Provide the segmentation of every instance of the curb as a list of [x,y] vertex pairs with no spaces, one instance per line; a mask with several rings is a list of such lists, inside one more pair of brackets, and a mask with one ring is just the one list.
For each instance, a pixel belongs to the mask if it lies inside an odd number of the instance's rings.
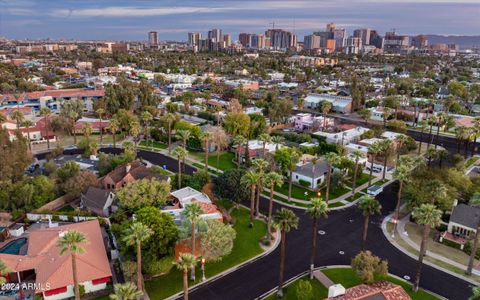
[[[393,213],[391,213],[383,219],[381,226],[384,235],[391,244],[403,253],[408,256],[414,259],[414,260],[418,260],[417,256],[411,253],[401,246],[392,238],[390,234],[387,230],[387,224],[392,217],[393,217]],[[464,276],[444,268],[437,265],[429,261],[424,260],[423,263],[446,273],[461,279],[469,283],[474,285],[478,285],[478,282],[475,281]]]
[[[241,263],[228,269],[209,278],[202,282],[200,282],[190,287],[189,288],[189,294],[197,289],[209,284],[220,278],[246,266],[268,255],[274,251],[279,245],[281,239],[277,229],[275,236],[275,240],[274,243],[268,250],[253,257],[248,260]],[[183,291],[174,294],[164,299],[167,300],[172,300],[177,299],[183,295]]]
[[[304,276],[309,274],[310,270],[307,270],[289,279],[284,282],[284,288],[296,280]],[[314,268],[314,270],[319,270],[343,268],[351,268],[351,266],[347,265],[329,265],[327,266],[322,266]],[[262,300],[274,294],[278,288],[278,286],[276,286],[276,287],[263,294],[256,298],[254,299],[257,300]],[[422,288],[422,290],[442,300],[448,300],[448,299],[435,293],[428,290]],[[390,273],[388,273],[388,275],[409,284],[413,284],[412,283],[394,274]]]

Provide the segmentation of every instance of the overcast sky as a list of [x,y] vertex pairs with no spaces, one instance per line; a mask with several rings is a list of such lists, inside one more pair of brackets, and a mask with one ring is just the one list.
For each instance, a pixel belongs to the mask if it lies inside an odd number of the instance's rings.
[[433,33],[438,34],[471,35],[480,35],[480,0],[297,0],[284,1],[242,0],[164,0],[160,1],[140,0],[121,1],[107,0],[69,0],[65,1],[37,0],[0,0],[0,36],[21,39],[27,38],[106,39],[147,40],[147,31],[158,31],[161,39],[186,40],[188,31],[205,32],[212,28],[221,28],[224,32],[231,33],[233,40],[237,40],[239,32],[262,33],[274,23],[276,28],[294,30],[300,37],[311,32],[324,29],[327,22],[336,22],[338,27],[346,27],[350,34],[354,28],[373,28],[383,33],[393,28],[403,34]]

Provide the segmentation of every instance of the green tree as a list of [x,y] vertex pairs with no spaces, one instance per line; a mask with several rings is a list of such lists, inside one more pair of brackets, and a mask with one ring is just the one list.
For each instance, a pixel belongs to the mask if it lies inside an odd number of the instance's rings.
[[267,143],[271,142],[271,136],[267,133],[263,133],[259,135],[258,140],[262,142],[263,144],[262,157],[265,158],[266,154],[266,147]]
[[280,262],[279,280],[279,284],[277,294],[278,297],[283,297],[284,272],[285,264],[285,259],[286,237],[286,233],[298,228],[299,219],[294,212],[288,209],[282,208],[276,212],[273,218],[273,223],[274,227],[281,231],[281,236]]
[[85,249],[82,246],[88,242],[84,234],[80,232],[74,230],[70,230],[57,240],[57,246],[60,251],[60,255],[63,255],[68,252],[71,256],[72,264],[72,270],[74,286],[75,300],[80,300],[80,291],[78,279],[77,260],[77,256],[85,253]]
[[117,118],[113,117],[114,118],[111,118],[109,123],[108,128],[112,135],[113,143],[113,147],[116,148],[116,133],[120,130],[120,126],[119,122]]
[[365,122],[365,125],[368,125],[368,122],[371,118],[371,110],[367,109],[363,109],[359,111],[358,114]]
[[260,199],[260,195],[264,189],[264,180],[265,172],[269,164],[265,159],[256,159],[252,164],[253,169],[258,173],[260,177],[258,183],[257,182],[256,197],[256,206],[255,213],[257,217],[260,214],[259,209]]
[[211,219],[206,221],[207,230],[202,236],[201,241],[203,257],[208,261],[219,261],[225,256],[231,253],[234,245],[234,241],[236,236],[236,232],[231,225],[225,224],[217,220]]
[[150,136],[150,124],[153,120],[153,115],[148,111],[143,111],[141,115],[141,119],[143,123],[144,127],[144,137],[145,135],[147,145],[148,145]]
[[357,150],[356,150],[351,153],[351,154],[354,159],[354,162],[355,166],[353,174],[352,191],[352,196],[355,195],[356,187],[357,176],[358,174],[359,160],[365,156],[363,153]]
[[29,120],[25,120],[23,123],[23,125],[26,129],[27,133],[27,138],[29,151],[31,152],[31,144],[30,129],[34,124],[33,122]]
[[240,152],[241,146],[248,142],[248,141],[244,136],[240,135],[236,135],[233,140],[233,145],[237,146],[236,147],[237,162],[237,166],[240,167],[241,163],[241,156]]
[[228,142],[228,137],[223,128],[218,126],[214,126],[210,128],[210,131],[212,135],[212,141],[215,146],[216,152],[216,166],[217,170],[220,166],[219,165],[219,161],[220,153],[228,146],[229,140]]
[[16,110],[11,113],[10,118],[16,121],[16,125],[17,129],[20,129],[20,126],[25,119],[24,115],[20,110]]
[[180,259],[176,262],[176,266],[179,270],[183,271],[183,280],[184,296],[184,300],[188,300],[188,270],[191,269],[193,270],[195,267],[197,262],[196,257],[189,253],[182,253],[179,258]]
[[327,116],[330,111],[331,111],[332,107],[332,103],[328,101],[323,101],[321,104],[320,108],[323,115],[323,130],[325,130],[327,121]]
[[366,248],[368,229],[369,222],[370,216],[374,215],[375,214],[380,214],[382,205],[373,197],[367,195],[361,197],[358,204],[359,209],[361,210],[364,217],[364,224],[362,240],[362,250],[364,251]]
[[300,280],[296,288],[296,295],[298,300],[310,300],[314,298],[313,290],[312,286],[309,281],[305,280]]
[[208,162],[210,147],[210,141],[212,137],[212,134],[208,131],[204,131],[206,132],[202,132],[202,133],[200,136],[204,143],[204,149],[205,153],[204,162],[205,165],[204,170],[207,174],[208,173],[209,167],[209,162]]
[[433,227],[434,228],[440,225],[441,219],[442,211],[438,209],[432,204],[423,204],[419,207],[415,208],[412,215],[414,219],[419,225],[423,226],[423,232],[418,261],[418,264],[413,289],[415,292],[418,291],[423,263],[423,260],[427,250],[427,246],[430,229]]
[[170,193],[170,185],[167,181],[159,180],[153,178],[151,179],[142,179],[129,183],[117,192],[116,196],[119,202],[123,207],[131,209],[137,209],[146,206],[160,206],[165,204]]
[[127,282],[123,284],[115,284],[114,287],[114,294],[110,294],[109,298],[112,300],[136,300],[140,298],[143,294],[142,292],[138,290],[136,286],[132,283],[131,282]]
[[106,111],[102,108],[98,108],[96,111],[96,113],[99,119],[100,127],[100,142],[101,146],[103,143],[103,139],[104,127],[102,121],[102,117],[104,116],[105,112]]
[[292,174],[296,167],[296,165],[300,157],[300,155],[297,150],[293,148],[289,148],[285,147],[286,148],[282,148],[275,152],[275,160],[279,165],[283,173],[288,173],[289,184],[288,193],[288,201],[292,200],[291,199],[292,178]]
[[[185,207],[183,212],[182,213],[185,217],[185,218],[189,220],[191,225],[191,252],[193,256],[196,256],[195,250],[196,246],[196,225],[200,220],[201,216],[203,212],[202,208],[196,203],[191,203]],[[191,280],[195,282],[195,267],[192,268],[191,276]]]
[[272,229],[271,231],[272,223],[272,218],[273,202],[274,190],[276,186],[281,187],[283,183],[283,177],[282,175],[272,171],[272,172],[267,173],[264,180],[265,186],[269,188],[270,192],[269,202],[268,219],[268,237],[271,241],[272,237],[273,239],[272,234]]
[[153,235],[153,231],[147,226],[139,222],[134,222],[127,228],[122,237],[123,240],[127,245],[136,247],[137,259],[137,287],[139,291],[143,291],[143,287],[142,280],[143,282],[142,269],[142,243],[146,241]]
[[[467,275],[471,275],[472,273],[473,266],[478,247],[478,242],[480,234],[480,222],[477,221],[477,226],[476,230],[475,235],[473,238],[473,244],[470,255],[467,267],[466,272]],[[470,200],[469,204],[472,206],[476,207],[480,206],[480,193],[478,192],[474,194]]]
[[250,215],[250,226],[252,229],[254,224],[253,222],[254,218],[255,200],[255,193],[257,186],[258,183],[260,179],[260,174],[256,172],[249,170],[242,176],[241,180],[241,184],[244,186],[250,187],[251,192]]
[[328,164],[328,169],[326,181],[326,186],[325,201],[328,206],[329,199],[331,180],[332,170],[335,166],[339,164],[340,160],[340,156],[333,152],[329,152],[325,157],[326,160]]
[[181,163],[184,158],[188,155],[188,151],[185,148],[181,147],[176,147],[172,153],[173,156],[177,158],[178,164],[178,180],[177,178],[178,185],[178,189],[180,189],[182,185],[181,175],[182,173],[182,167]]
[[173,123],[176,119],[175,115],[171,113],[168,113],[164,118],[167,124],[168,145],[168,152],[170,155],[171,151],[171,143],[172,127]]
[[379,278],[386,277],[388,274],[388,264],[386,260],[382,260],[378,257],[374,255],[369,251],[362,251],[353,258],[351,264],[352,268],[363,283],[370,284],[374,283],[378,277]]
[[375,160],[377,155],[381,153],[382,150],[381,145],[379,142],[375,142],[368,147],[368,153],[370,157],[370,173],[368,187],[370,187],[372,182],[373,175],[373,171]]
[[312,221],[312,242],[310,262],[310,279],[313,279],[313,273],[316,253],[317,237],[317,232],[318,220],[322,217],[327,218],[329,209],[328,208],[328,204],[320,198],[312,198],[310,201],[311,203],[309,207],[307,208],[306,213],[311,217]]
[[385,139],[380,141],[379,140],[379,144],[382,156],[383,156],[383,167],[382,180],[385,180],[387,165],[388,160],[393,150],[393,145],[392,141],[388,139]]
[[250,119],[248,115],[242,112],[231,112],[226,115],[224,122],[224,125],[226,132],[230,134],[232,136],[241,135],[245,137],[247,137],[249,132],[250,126]]
[[44,127],[45,132],[45,136],[47,140],[47,149],[50,149],[50,131],[49,133],[50,127],[49,119],[51,115],[51,113],[52,113],[50,109],[46,107],[42,107],[40,110],[40,116],[44,117],[45,119],[45,129]]

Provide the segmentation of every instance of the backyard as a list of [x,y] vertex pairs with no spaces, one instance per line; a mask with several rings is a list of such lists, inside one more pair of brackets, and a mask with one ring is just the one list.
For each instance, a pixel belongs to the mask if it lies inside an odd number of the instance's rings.
[[[253,230],[248,227],[249,221],[249,214],[248,210],[244,208],[234,210],[232,216],[235,220],[234,228],[237,234],[232,252],[220,261],[212,263],[206,263],[205,268],[206,277],[208,278],[239,264],[261,253],[260,240],[267,234],[267,227],[265,223],[255,219]],[[176,293],[181,291],[183,287],[182,273],[174,268],[173,268],[169,274],[162,276],[146,282],[146,289],[151,299],[163,299]],[[189,285],[192,286],[200,281],[201,277],[201,271],[198,265],[196,269],[197,274],[195,283],[189,281]]]
[[[334,282],[342,284],[346,289],[362,283],[352,268],[332,268],[323,270],[321,271]],[[411,284],[392,276],[388,276],[385,280],[401,286],[409,295],[414,300],[433,300],[438,298],[428,293],[421,289],[416,293],[412,291]],[[317,279],[309,280],[307,275],[300,279],[306,279],[312,284],[313,296],[311,299],[325,299],[328,295],[328,289],[322,285]],[[284,297],[281,299],[289,300],[298,299],[296,291],[299,282],[299,278],[284,288]],[[276,295],[274,294],[267,297],[268,300],[277,299]]]

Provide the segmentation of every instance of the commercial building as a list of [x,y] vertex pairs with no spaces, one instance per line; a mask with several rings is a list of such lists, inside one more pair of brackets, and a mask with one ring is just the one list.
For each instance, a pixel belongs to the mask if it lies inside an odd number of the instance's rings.
[[252,43],[252,34],[248,33],[240,33],[239,36],[239,41],[242,46],[246,48],[247,48],[251,47]]
[[320,47],[320,43],[321,37],[317,35],[311,34],[313,35],[308,35],[304,37],[304,49],[307,50],[312,50],[319,49]]
[[403,53],[408,51],[409,45],[409,37],[404,35],[399,35],[398,36],[396,32],[387,32],[385,36],[384,43],[384,48],[385,52],[392,53]]
[[188,33],[188,42],[189,46],[191,46],[194,51],[198,51],[199,49],[200,41],[202,38],[202,34],[198,32],[192,32]]
[[412,38],[412,46],[416,48],[417,49],[424,49],[428,47],[428,40],[427,36],[423,35],[417,35]]
[[292,47],[296,47],[297,42],[296,37],[296,35],[288,31],[281,29],[269,29],[265,32],[265,36],[269,38],[270,40],[271,45],[270,46],[276,50],[283,50],[288,49]]
[[353,36],[360,39],[362,43],[362,45],[369,45],[370,43],[370,36],[371,30],[368,28],[364,28],[366,29],[360,29],[354,30]]
[[158,46],[159,39],[158,38],[158,32],[154,31],[150,31],[148,34],[148,41],[150,46],[153,47]]

